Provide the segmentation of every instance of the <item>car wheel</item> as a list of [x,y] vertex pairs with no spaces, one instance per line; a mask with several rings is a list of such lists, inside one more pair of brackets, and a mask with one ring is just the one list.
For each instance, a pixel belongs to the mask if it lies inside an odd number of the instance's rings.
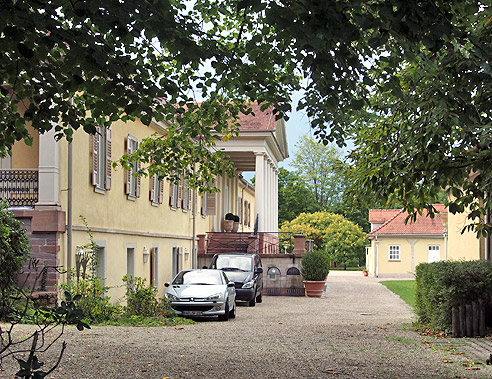
[[254,307],[256,303],[256,292],[254,297],[253,295],[253,298],[248,302],[250,303],[248,303],[250,307]]
[[219,315],[218,317],[219,321],[227,321],[229,318],[229,307],[227,303],[226,302],[225,313],[224,315]]
[[260,292],[256,298],[256,302],[258,303],[262,303],[262,292]]
[[234,308],[229,312],[229,318],[234,319],[236,316],[236,304],[234,304]]

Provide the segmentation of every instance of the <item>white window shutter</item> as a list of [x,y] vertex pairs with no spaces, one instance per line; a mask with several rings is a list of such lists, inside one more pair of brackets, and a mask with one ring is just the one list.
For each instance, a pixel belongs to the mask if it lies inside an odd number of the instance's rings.
[[154,201],[155,191],[155,179],[156,175],[152,175],[151,177],[150,175],[150,201],[152,202]]
[[184,177],[183,173],[180,177],[179,181],[178,190],[178,195],[177,208],[182,207],[183,194],[184,184]]
[[[136,179],[136,197],[140,197],[141,191],[141,175],[138,175]],[[141,167],[141,162],[138,161],[136,165],[137,172],[138,171],[139,171]]]
[[90,137],[90,143],[91,151],[90,149],[91,157],[91,182],[93,186],[97,186],[98,184],[98,149],[99,139],[97,135],[95,134],[91,134]]
[[206,195],[207,199],[206,200],[206,214],[209,215],[216,215],[216,205],[217,193],[213,192],[207,192]]
[[170,182],[169,185],[169,192],[170,190],[169,197],[169,204],[170,206],[174,206],[175,202],[174,195],[174,188],[175,184],[172,182]]
[[192,210],[192,196],[194,191],[189,187],[187,185],[188,197],[188,210]]
[[[132,170],[130,169],[128,170],[126,170],[126,182],[125,191],[128,196],[131,192],[131,188]],[[126,154],[131,154],[131,141],[129,136],[126,138],[125,145]]]
[[111,129],[107,128],[106,131],[106,170],[105,175],[106,173],[105,188],[106,190],[110,190],[111,188],[112,170],[112,134]]
[[164,181],[162,180],[158,180],[158,185],[159,191],[158,200],[159,204],[161,204],[163,203],[164,193]]

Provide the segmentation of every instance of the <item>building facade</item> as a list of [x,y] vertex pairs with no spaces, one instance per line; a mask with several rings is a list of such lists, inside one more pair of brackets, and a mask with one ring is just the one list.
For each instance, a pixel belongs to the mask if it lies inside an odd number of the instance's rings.
[[[218,176],[215,181],[221,193],[200,195],[186,186],[183,179],[178,185],[155,177],[137,177],[132,174],[139,168],[136,162],[129,170],[111,165],[125,153],[130,153],[138,147],[138,142],[154,133],[165,133],[167,124],[154,122],[148,127],[139,122],[116,122],[108,129],[101,128],[96,135],[89,135],[81,130],[74,132],[72,143],[55,140],[53,130],[40,136],[32,130],[33,144],[27,147],[22,141],[13,146],[11,157],[1,160],[0,179],[0,196],[7,199],[11,209],[26,225],[32,245],[32,256],[39,266],[45,264],[79,272],[83,269],[84,247],[89,241],[88,227],[97,245],[98,274],[111,289],[108,294],[115,300],[123,298],[122,276],[129,275],[142,277],[157,288],[160,296],[164,291],[164,282],[170,281],[179,270],[197,267],[197,235],[222,231],[221,224],[225,214],[232,213],[240,217],[239,232],[251,233],[258,224],[268,225],[269,231],[276,232],[275,216],[277,205],[275,181],[278,162],[287,157],[284,120],[272,122],[267,112],[257,112],[258,119],[247,116],[242,124],[239,137],[232,140],[230,145],[218,146],[229,153],[237,168],[237,176],[233,178]],[[66,276],[53,271],[38,290],[53,291],[57,284],[66,280]],[[256,171],[257,189],[241,177],[242,171]],[[255,164],[261,156],[264,163],[251,166],[242,159],[243,154],[254,158]],[[25,277],[33,268],[25,266]],[[247,137],[242,138],[243,126]],[[258,182],[263,183],[258,192]],[[261,208],[256,205],[260,198]],[[277,135],[284,140],[279,142]]]

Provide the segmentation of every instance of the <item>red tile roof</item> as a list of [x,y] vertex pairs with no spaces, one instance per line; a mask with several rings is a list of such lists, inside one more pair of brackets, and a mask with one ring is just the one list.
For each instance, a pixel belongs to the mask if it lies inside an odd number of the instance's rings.
[[375,224],[382,224],[387,221],[401,211],[399,210],[401,209],[370,209],[369,212],[369,222]]
[[255,115],[249,114],[247,115],[241,114],[240,119],[240,130],[275,130],[277,124],[273,112],[273,108],[268,108],[264,111],[260,111],[260,104],[256,103],[252,103],[251,107]]
[[[447,210],[443,204],[434,204],[434,206],[438,212],[433,219],[428,216],[426,210],[422,216],[417,215],[415,222],[408,221],[408,223],[405,223],[408,214],[402,210],[396,210],[397,212],[382,225],[378,228],[368,234],[368,236],[381,235],[442,235],[444,232],[444,228],[441,219],[442,218],[440,213],[447,213]],[[370,210],[370,215],[372,211],[382,211],[380,210]]]

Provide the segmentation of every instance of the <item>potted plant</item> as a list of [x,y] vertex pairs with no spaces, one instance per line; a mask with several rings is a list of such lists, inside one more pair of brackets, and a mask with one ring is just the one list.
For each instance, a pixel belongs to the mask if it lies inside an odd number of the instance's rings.
[[301,261],[301,274],[304,279],[304,283],[307,296],[314,297],[321,297],[326,283],[326,278],[330,269],[330,260],[326,252],[316,250],[312,250],[303,254]]
[[225,219],[222,222],[222,229],[226,232],[231,232],[233,228],[234,219],[234,215],[232,213],[228,213],[225,215]]
[[239,227],[240,223],[240,219],[239,216],[235,215],[234,214],[233,218],[234,216],[232,232],[238,232]]
[[364,276],[368,276],[368,270],[367,272],[366,267],[365,269],[364,267],[362,271]]

